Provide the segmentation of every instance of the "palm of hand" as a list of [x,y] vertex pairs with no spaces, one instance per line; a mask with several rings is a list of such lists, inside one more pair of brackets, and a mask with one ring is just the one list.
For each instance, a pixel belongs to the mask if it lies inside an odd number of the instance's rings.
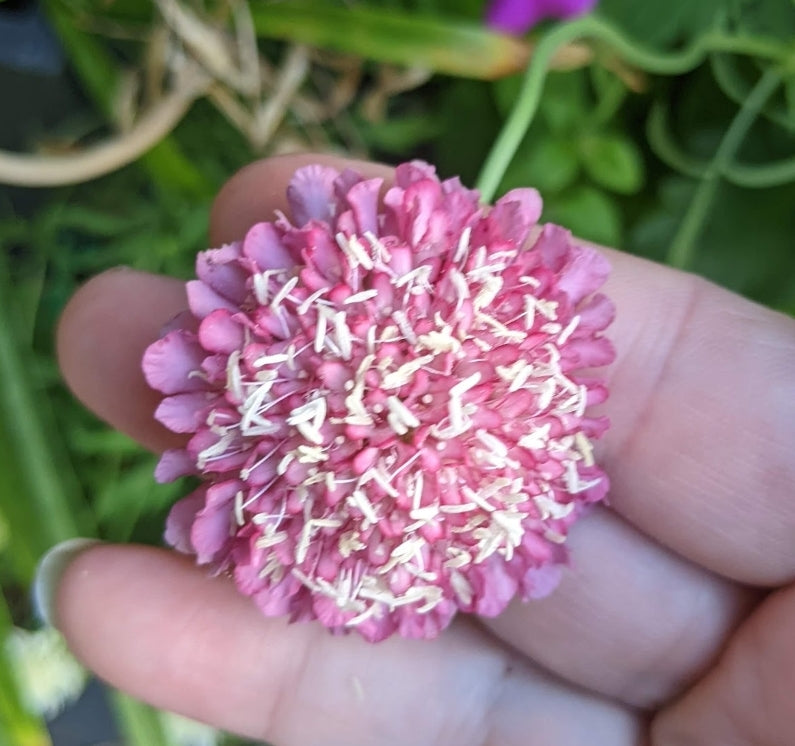
[[[611,429],[600,456],[612,479],[611,505],[583,520],[571,534],[573,566],[559,590],[543,602],[516,603],[495,620],[460,619],[436,642],[392,640],[372,646],[355,637],[332,637],[318,627],[265,619],[223,579],[212,579],[176,555],[148,548],[97,546],[80,554],[64,573],[58,592],[57,621],[76,653],[101,676],[151,702],[281,746],[393,744],[571,746],[795,744],[788,705],[795,682],[795,549],[795,466],[786,439],[793,431],[795,323],[694,278],[612,252],[614,272],[608,289],[620,312],[612,333],[620,358],[611,371]],[[175,439],[151,420],[154,398],[139,373],[140,354],[166,321],[186,305],[181,282],[118,270],[99,277],[82,289],[66,310],[58,339],[63,369],[75,392],[101,416],[155,450],[171,446]],[[255,165],[237,175],[221,192],[213,213],[212,244],[230,240],[281,205],[277,196],[290,173],[308,159],[286,158]],[[357,164],[359,171],[384,174],[384,168]]]

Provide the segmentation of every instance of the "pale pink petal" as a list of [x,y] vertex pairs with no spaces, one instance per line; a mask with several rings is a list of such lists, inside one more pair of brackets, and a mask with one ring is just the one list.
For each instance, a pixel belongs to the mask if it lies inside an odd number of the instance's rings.
[[204,424],[205,412],[209,405],[218,396],[205,391],[182,393],[164,398],[158,406],[155,412],[155,419],[172,431],[178,433],[186,433],[195,432]]
[[529,229],[537,224],[542,212],[543,203],[540,195],[537,190],[527,188],[513,189],[500,198],[489,215],[498,222],[506,236],[520,240],[524,240]]
[[197,513],[202,509],[207,488],[202,486],[173,505],[167,519],[164,540],[179,552],[193,554],[193,549],[190,538],[191,528]]
[[572,304],[577,304],[604,284],[610,272],[610,265],[608,261],[602,254],[587,246],[573,247],[569,261],[561,273],[556,286],[568,296]]
[[159,460],[154,474],[157,482],[162,483],[170,482],[187,475],[196,473],[195,460],[189,455],[185,449],[169,449],[162,454]]
[[358,234],[363,235],[366,231],[375,234],[378,230],[378,202],[379,192],[384,180],[380,178],[375,178],[359,182],[350,188],[347,194],[347,201],[352,208],[358,230]]
[[614,303],[606,296],[602,294],[596,294],[585,303],[578,308],[577,313],[580,317],[580,327],[590,331],[601,331],[607,328],[614,320],[616,311]]
[[191,530],[191,543],[199,563],[206,563],[214,560],[216,555],[230,539],[233,522],[233,516],[231,504],[239,488],[239,482],[225,482],[209,487],[206,494],[206,501],[204,506],[197,514]]
[[204,349],[212,353],[220,353],[228,355],[234,351],[242,348],[245,337],[244,327],[234,319],[232,312],[226,309],[217,309],[204,318],[199,326],[198,339]]
[[336,203],[334,192],[334,183],[339,174],[335,169],[318,165],[311,165],[299,169],[290,181],[287,191],[287,196],[293,220],[298,227],[304,226],[309,220],[329,221],[333,219],[335,213]]
[[251,227],[247,233],[243,243],[243,254],[256,263],[260,271],[264,271],[272,269],[288,269],[294,266],[296,262],[284,245],[279,234],[271,223],[258,223]]
[[232,244],[228,244],[219,249],[210,250],[202,252],[198,255],[196,263],[196,271],[198,278],[219,295],[236,305],[241,304],[249,294],[246,285],[247,274],[239,262],[241,254],[241,244],[239,242]]
[[205,381],[195,373],[200,370],[202,361],[205,355],[194,334],[180,330],[176,330],[150,345],[145,352],[142,364],[143,373],[149,386],[167,395],[206,389]]
[[189,306],[192,313],[199,319],[203,319],[217,309],[225,309],[233,313],[239,310],[239,306],[218,293],[199,279],[186,283],[186,287]]
[[541,599],[550,595],[559,586],[562,576],[562,569],[560,565],[545,565],[538,567],[530,567],[525,574],[522,580],[522,591],[524,599]]

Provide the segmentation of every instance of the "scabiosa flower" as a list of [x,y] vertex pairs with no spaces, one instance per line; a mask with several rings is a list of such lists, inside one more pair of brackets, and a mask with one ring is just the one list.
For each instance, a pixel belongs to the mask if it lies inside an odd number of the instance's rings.
[[187,285],[192,322],[170,331],[146,350],[143,366],[149,385],[166,395],[156,412],[157,419],[175,432],[192,434],[186,448],[164,453],[155,476],[164,481],[190,472],[204,477],[204,485],[173,507],[165,536],[172,545],[233,578],[266,615],[289,615],[293,621],[315,619],[336,632],[355,629],[371,642],[389,636],[434,637],[459,610],[490,616],[500,613],[516,594],[526,598],[544,595],[556,584],[568,529],[586,505],[604,498],[608,480],[593,460],[591,441],[606,429],[606,419],[588,416],[586,408],[607,398],[605,386],[579,369],[601,367],[614,359],[611,345],[601,334],[613,317],[612,303],[597,291],[609,273],[606,260],[592,249],[574,244],[568,231],[555,225],[537,226],[542,202],[535,189],[512,190],[489,209],[455,179],[440,182],[431,166],[416,162],[397,167],[394,186],[380,199],[381,181],[316,165],[298,169],[286,191],[292,214],[253,226],[243,240],[198,255],[196,280]]
[[595,7],[597,0],[493,0],[488,7],[486,16],[489,26],[497,30],[512,34],[522,34],[543,20],[553,18],[566,19],[587,13]]

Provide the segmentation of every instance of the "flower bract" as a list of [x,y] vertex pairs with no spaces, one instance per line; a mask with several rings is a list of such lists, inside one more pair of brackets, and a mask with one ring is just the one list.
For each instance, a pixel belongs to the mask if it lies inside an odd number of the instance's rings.
[[164,453],[155,476],[166,481],[188,473],[202,476],[202,486],[174,506],[167,524],[167,541],[220,572],[227,572],[267,616],[288,615],[294,621],[316,619],[335,632],[355,630],[372,642],[396,633],[408,637],[434,637],[461,611],[496,616],[515,597],[545,596],[557,583],[569,527],[587,505],[603,499],[609,483],[593,459],[592,442],[607,426],[606,419],[588,414],[608,393],[593,371],[613,361],[613,349],[602,333],[613,318],[613,304],[598,291],[609,271],[606,258],[556,225],[539,226],[542,203],[535,189],[516,189],[488,208],[456,179],[441,181],[429,165],[415,162],[398,166],[392,187],[352,172],[314,165],[297,170],[287,190],[290,212],[253,226],[242,240],[199,254],[196,279],[187,284],[190,317],[149,347],[142,363],[149,384],[165,395],[155,415],[167,428],[190,437],[185,448]]

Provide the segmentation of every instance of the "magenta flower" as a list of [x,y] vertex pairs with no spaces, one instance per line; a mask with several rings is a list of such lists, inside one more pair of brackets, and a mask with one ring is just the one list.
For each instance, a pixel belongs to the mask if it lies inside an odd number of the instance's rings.
[[587,13],[595,7],[597,0],[492,0],[487,10],[487,23],[494,29],[511,34],[523,34],[542,20],[555,18],[564,19]]
[[243,241],[199,254],[196,280],[186,285],[193,323],[171,331],[147,349],[142,366],[149,384],[166,395],[155,416],[172,431],[192,434],[186,449],[166,452],[155,474],[162,481],[199,473],[205,484],[172,508],[165,537],[178,550],[196,555],[198,562],[232,574],[241,592],[252,597],[264,614],[318,621],[337,632],[355,629],[371,642],[398,633],[407,637],[434,637],[459,610],[493,617],[515,596],[538,597],[552,590],[566,556],[563,544],[570,526],[586,505],[603,499],[609,482],[592,457],[591,439],[605,431],[607,420],[587,415],[586,408],[607,398],[606,387],[581,369],[607,365],[615,354],[601,333],[613,318],[613,305],[596,291],[609,273],[606,260],[592,249],[573,244],[569,232],[555,225],[537,227],[542,201],[534,189],[513,190],[488,209],[456,179],[440,182],[430,166],[417,162],[398,166],[395,185],[379,198],[382,181],[314,165],[296,171],[287,191],[292,214],[253,226]]

